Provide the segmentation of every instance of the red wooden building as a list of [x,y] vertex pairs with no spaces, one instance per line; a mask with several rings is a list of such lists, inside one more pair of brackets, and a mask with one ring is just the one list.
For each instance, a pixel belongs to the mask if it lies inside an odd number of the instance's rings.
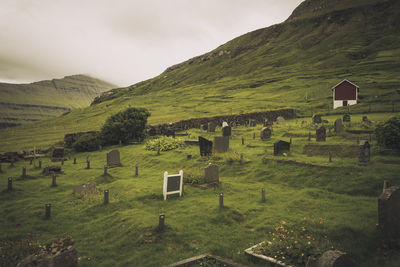
[[353,83],[345,79],[338,84],[333,87],[332,86],[333,96],[333,109],[336,109],[337,107],[346,106],[357,104],[358,95],[359,91],[359,87]]

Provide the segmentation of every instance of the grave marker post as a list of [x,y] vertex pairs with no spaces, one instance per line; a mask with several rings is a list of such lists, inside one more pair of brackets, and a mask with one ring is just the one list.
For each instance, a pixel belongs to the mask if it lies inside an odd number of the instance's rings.
[[242,145],[244,145],[244,137],[242,137],[241,141],[242,139]]
[[138,176],[138,164],[136,164],[135,167],[135,176]]
[[87,161],[87,165],[86,169],[90,169],[90,160]]
[[77,163],[76,158],[75,156],[74,159],[73,164],[76,164]]
[[52,174],[52,187],[53,187],[57,186],[56,181],[56,175],[54,171]]
[[262,202],[265,202],[265,190],[266,189],[262,188],[261,193],[261,198]]
[[158,228],[159,230],[163,230],[165,225],[165,216],[164,214],[160,214],[159,217],[159,221]]
[[223,203],[223,197],[224,197],[223,193],[220,193],[219,196],[219,207],[222,208],[223,208],[224,204]]
[[104,176],[108,175],[107,174],[107,168],[108,170],[107,165],[105,165],[104,168]]
[[38,166],[40,170],[42,167],[42,162],[43,161],[39,160],[39,166]]
[[26,169],[25,165],[22,169],[22,178],[25,178],[26,176]]
[[109,190],[107,189],[105,190],[104,191],[104,204],[108,204],[109,202]]
[[12,191],[12,179],[10,176],[8,179],[8,191]]
[[51,216],[51,204],[49,203],[47,204],[45,204],[45,218],[49,219]]

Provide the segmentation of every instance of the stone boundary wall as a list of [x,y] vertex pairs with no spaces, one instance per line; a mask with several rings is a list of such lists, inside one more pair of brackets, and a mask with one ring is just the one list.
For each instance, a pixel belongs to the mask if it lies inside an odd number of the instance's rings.
[[280,109],[282,110],[277,110],[261,112],[257,112],[242,114],[228,115],[224,115],[211,117],[199,118],[195,118],[186,120],[182,120],[174,123],[167,124],[151,125],[147,126],[146,130],[148,135],[152,136],[157,135],[170,135],[172,132],[181,131],[193,128],[200,128],[201,124],[206,124],[212,122],[219,126],[221,126],[224,121],[228,122],[231,125],[243,125],[247,124],[250,119],[254,120],[259,124],[263,124],[266,119],[274,121],[280,116],[286,119],[291,119],[295,117],[295,113],[294,109]]

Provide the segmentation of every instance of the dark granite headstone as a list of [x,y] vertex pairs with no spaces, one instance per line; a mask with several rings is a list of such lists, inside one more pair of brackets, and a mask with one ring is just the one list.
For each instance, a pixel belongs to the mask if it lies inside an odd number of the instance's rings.
[[211,155],[212,153],[213,142],[206,139],[200,136],[198,137],[199,141],[200,155],[203,156]]
[[316,130],[316,141],[326,141],[326,129],[323,125],[319,126]]
[[64,148],[54,148],[53,153],[52,151],[51,161],[60,161],[64,159]]
[[227,136],[218,136],[214,137],[214,151],[217,152],[221,153],[223,152],[227,152],[229,148],[229,137]]
[[400,238],[400,188],[396,186],[392,186],[383,190],[383,193],[379,196],[378,201],[378,228],[381,232],[385,240],[389,240],[396,239]]
[[107,160],[107,167],[110,168],[117,167],[121,166],[120,159],[120,154],[118,150],[113,150],[109,152],[108,152],[106,156]]
[[216,126],[217,125],[213,122],[209,122],[208,125],[208,132],[215,132]]
[[260,135],[261,140],[269,140],[271,136],[272,133],[271,129],[267,127],[263,127],[261,130]]
[[334,127],[336,133],[338,133],[342,131],[343,129],[343,123],[341,118],[337,118],[339,119],[335,120]]
[[205,182],[209,184],[218,184],[219,182],[219,170],[217,165],[210,163],[209,164],[205,169]]
[[290,143],[282,140],[279,140],[274,143],[274,155],[277,156],[282,154],[282,153],[290,151]]
[[359,144],[359,159],[358,164],[361,165],[367,165],[370,160],[370,145],[368,141],[366,140],[361,140]]
[[350,122],[351,121],[351,117],[349,113],[347,113],[343,115],[343,122]]

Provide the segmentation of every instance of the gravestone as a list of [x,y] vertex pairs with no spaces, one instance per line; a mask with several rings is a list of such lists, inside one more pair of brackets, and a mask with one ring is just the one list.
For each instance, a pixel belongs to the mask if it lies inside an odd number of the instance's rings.
[[312,123],[314,124],[318,124],[322,123],[322,119],[321,115],[315,114],[312,116]]
[[285,119],[281,116],[278,116],[276,120],[277,124],[281,124],[285,123]]
[[98,193],[99,191],[96,187],[94,183],[89,183],[91,184],[83,184],[78,186],[74,186],[73,189],[73,191],[74,195],[79,197],[85,194],[91,194]]
[[368,141],[366,140],[361,140],[359,144],[359,159],[358,164],[363,166],[367,165],[370,160],[370,145]]
[[168,175],[168,172],[164,172],[163,194],[165,200],[167,199],[167,195],[174,194],[178,194],[179,192],[179,196],[181,196],[183,191],[183,172],[184,171],[180,170],[179,174]]
[[328,250],[321,255],[319,259],[314,259],[310,257],[307,262],[306,267],[355,267],[357,266],[353,260],[346,254],[340,251],[336,250]]
[[274,143],[274,156],[276,156],[280,155],[285,152],[289,152],[290,150],[290,143],[282,140],[279,140]]
[[351,117],[349,113],[347,113],[343,115],[343,122],[350,122],[351,121]]
[[120,152],[117,150],[113,150],[109,152],[108,152],[106,156],[107,158],[107,167],[110,168],[117,167],[121,166],[120,159]]
[[203,156],[211,155],[212,153],[213,142],[206,139],[200,136],[198,137],[199,141],[198,140],[200,151],[200,155]]
[[220,153],[227,152],[229,148],[229,137],[227,136],[218,136],[214,137],[214,151]]
[[215,132],[216,126],[217,125],[213,122],[209,122],[208,125],[208,132]]
[[338,133],[342,131],[343,129],[343,123],[341,118],[339,118],[335,120],[334,125],[335,132]]
[[230,126],[225,122],[223,122],[222,127],[222,136],[231,136],[231,126]]
[[264,127],[272,126],[273,124],[272,120],[266,119],[264,121]]
[[218,184],[219,182],[219,170],[217,165],[210,163],[209,163],[207,167],[203,170],[205,170],[205,177],[204,179],[207,184]]
[[261,130],[260,135],[261,140],[269,140],[271,136],[272,133],[271,129],[267,127],[263,127]]
[[373,125],[372,121],[367,118],[367,116],[363,116],[362,119],[362,125],[367,128],[372,127],[372,123]]
[[60,161],[64,159],[64,148],[54,148],[53,153],[52,151],[51,161],[55,162],[56,161]]
[[47,166],[43,169],[42,173],[46,175],[50,175],[50,173],[61,173],[62,169],[61,166]]
[[249,127],[256,127],[257,123],[256,124],[256,120],[252,119],[250,119],[249,122]]
[[392,186],[385,189],[379,197],[378,200],[378,227],[384,239],[388,240],[400,238],[400,188],[396,186]]
[[320,142],[321,141],[326,141],[326,129],[323,125],[319,126],[316,130],[316,141]]

